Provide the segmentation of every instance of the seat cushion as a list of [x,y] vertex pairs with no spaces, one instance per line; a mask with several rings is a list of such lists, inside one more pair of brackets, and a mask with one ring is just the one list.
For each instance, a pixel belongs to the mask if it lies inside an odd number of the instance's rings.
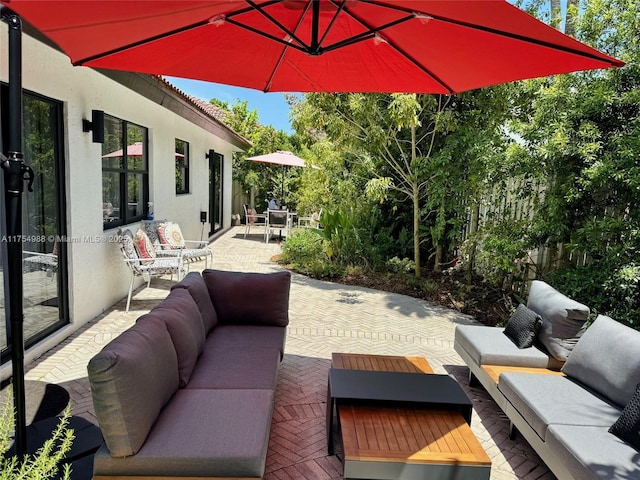
[[585,480],[611,480],[616,479],[623,480],[640,479],[640,465],[638,452],[621,440],[607,432],[607,428],[598,426],[550,425],[548,431],[546,439],[548,447],[563,463],[576,479]]
[[205,341],[205,333],[200,311],[194,300],[188,291],[184,289],[177,289],[170,292],[167,298],[147,314],[139,318],[136,322],[159,321],[165,323],[172,340],[177,354],[180,386],[183,387],[188,383],[198,358],[203,349]]
[[205,269],[202,275],[207,287],[220,323],[227,324],[269,325],[284,326],[288,324],[289,295],[291,274],[287,271],[266,274],[222,271],[209,269]]
[[217,347],[205,349],[199,360],[186,388],[193,389],[219,388],[248,389],[267,389],[276,390],[277,376],[280,359],[280,350],[272,347],[245,349],[241,347]]
[[262,347],[271,347],[278,348],[282,357],[284,351],[286,336],[286,327],[273,326],[227,325],[219,325],[208,335],[205,345],[205,349],[224,347],[239,347],[247,349],[252,349]]
[[214,308],[206,285],[200,273],[196,272],[190,272],[179,282],[171,287],[171,290],[182,288],[187,290],[193,298],[199,308],[206,334],[217,325],[218,321],[216,312]]
[[504,328],[469,325],[457,325],[455,332],[455,343],[462,347],[478,365],[503,365],[529,367],[552,368],[550,357],[535,347],[520,349],[503,333]]
[[589,308],[582,304],[571,299],[544,282],[535,280],[531,284],[528,300],[527,307],[539,314],[543,321],[537,338],[553,357],[562,362],[566,361],[568,356],[585,330],[585,323],[589,315]]
[[184,389],[178,391],[160,415],[142,448],[135,456],[126,458],[112,458],[102,450],[97,454],[94,461],[94,475],[120,475],[133,476],[140,475],[164,477],[262,477],[264,473],[274,399],[274,393],[270,390],[204,390]]
[[112,455],[116,457],[123,457],[135,454],[143,444],[161,410],[178,388],[178,365],[177,356],[170,336],[164,323],[160,322],[141,322],[122,333],[108,344],[88,362],[88,373],[93,399],[94,410],[106,443]]
[[592,388],[621,406],[625,406],[634,393],[636,386],[640,381],[640,332],[619,323],[608,317],[600,315],[588,329],[577,343],[562,370],[567,375]]
[[551,375],[505,372],[499,376],[498,389],[527,422],[543,441],[545,439],[548,425],[553,424],[601,426],[606,429],[619,417],[621,409],[567,377]]

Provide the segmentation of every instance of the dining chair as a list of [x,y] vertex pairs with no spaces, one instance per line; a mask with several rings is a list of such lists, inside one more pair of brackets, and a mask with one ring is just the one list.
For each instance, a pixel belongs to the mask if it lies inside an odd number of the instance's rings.
[[278,231],[278,235],[282,238],[282,232],[284,229],[284,234],[287,238],[289,236],[290,224],[288,217],[288,210],[274,210],[268,209],[266,215],[265,242],[268,243],[272,232]]

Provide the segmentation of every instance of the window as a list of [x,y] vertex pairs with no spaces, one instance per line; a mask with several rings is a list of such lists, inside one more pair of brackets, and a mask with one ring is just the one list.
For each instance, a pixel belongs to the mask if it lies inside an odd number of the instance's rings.
[[148,210],[149,188],[147,142],[148,130],[140,126],[105,114],[104,122],[105,138],[102,148],[102,194],[103,225],[104,229],[135,222],[146,218]]
[[175,139],[175,170],[176,190],[176,194],[185,194],[189,193],[189,143],[179,139]]

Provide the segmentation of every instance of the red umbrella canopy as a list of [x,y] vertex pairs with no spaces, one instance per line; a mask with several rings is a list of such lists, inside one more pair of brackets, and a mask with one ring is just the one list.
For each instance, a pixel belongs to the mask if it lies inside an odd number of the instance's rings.
[[305,160],[298,157],[289,151],[278,151],[271,153],[252,157],[248,157],[247,160],[265,163],[277,164],[285,166],[293,166],[306,167]]
[[59,45],[75,65],[175,76],[235,85],[268,91],[386,92],[453,93],[510,81],[582,70],[623,66],[622,62],[601,53],[555,30],[503,0],[186,0],[0,0],[6,5]]

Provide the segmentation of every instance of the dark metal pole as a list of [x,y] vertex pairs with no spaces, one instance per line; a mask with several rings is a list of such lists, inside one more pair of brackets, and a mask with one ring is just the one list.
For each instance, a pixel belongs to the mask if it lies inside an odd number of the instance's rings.
[[24,165],[24,156],[22,152],[22,32],[21,18],[4,8],[1,15],[8,25],[9,68],[8,123],[8,133],[7,156],[1,160],[4,173],[7,247],[7,255],[6,264],[9,281],[8,303],[10,316],[10,327],[12,367],[12,374],[15,414],[15,446],[18,457],[23,457],[26,453],[26,416],[24,375],[23,300],[22,255],[22,195],[25,176],[29,177],[30,169]]

